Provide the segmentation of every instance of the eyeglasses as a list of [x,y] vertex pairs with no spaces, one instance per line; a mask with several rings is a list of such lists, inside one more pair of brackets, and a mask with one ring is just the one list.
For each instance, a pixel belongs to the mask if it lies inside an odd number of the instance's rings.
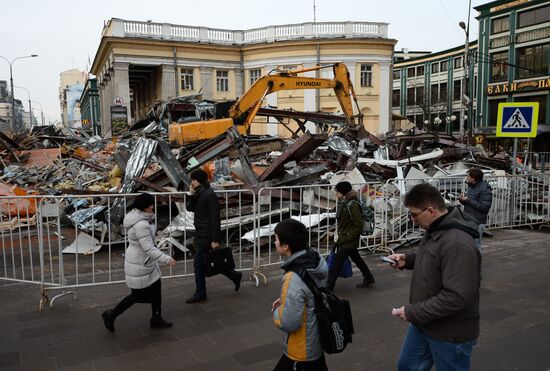
[[414,213],[409,210],[408,213],[409,217],[411,218],[415,218],[415,219],[421,214],[425,211],[432,207],[431,206],[427,206],[419,212],[415,213]]

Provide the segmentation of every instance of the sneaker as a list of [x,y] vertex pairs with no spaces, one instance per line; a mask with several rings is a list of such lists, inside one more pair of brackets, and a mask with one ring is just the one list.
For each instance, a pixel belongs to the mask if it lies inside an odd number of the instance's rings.
[[105,326],[110,332],[114,332],[115,330],[114,325],[114,321],[113,310],[106,310],[101,315]]
[[242,272],[237,272],[238,274],[238,279],[234,281],[235,286],[234,290],[237,292],[239,291],[241,283],[242,277]]
[[375,280],[372,276],[368,278],[364,278],[362,283],[356,285],[357,288],[365,288],[375,283]]
[[157,317],[152,317],[150,321],[150,327],[154,329],[166,328],[170,328],[173,326],[172,322],[169,322],[163,319],[163,318],[159,316]]
[[190,304],[206,301],[207,299],[206,297],[202,297],[196,296],[194,295],[186,300],[187,305],[188,304]]

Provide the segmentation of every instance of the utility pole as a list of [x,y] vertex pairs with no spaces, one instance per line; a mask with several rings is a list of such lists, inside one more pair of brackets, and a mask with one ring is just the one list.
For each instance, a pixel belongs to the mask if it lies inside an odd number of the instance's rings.
[[15,114],[15,104],[14,91],[12,67],[14,62],[19,59],[27,58],[38,57],[38,55],[34,54],[31,55],[18,57],[15,58],[10,61],[6,58],[2,56],[0,56],[0,58],[4,59],[9,64],[10,68],[10,84],[12,99],[11,98],[12,106],[12,130],[14,133],[17,132],[17,124]]
[[[461,140],[463,140],[465,131],[464,129],[465,121],[465,102],[467,108],[470,103],[472,98],[469,96],[470,94],[467,83],[469,71],[469,34],[470,20],[471,4],[471,0],[469,0],[468,10],[468,14],[467,25],[462,20],[459,24],[460,28],[464,29],[465,35],[465,39],[463,67],[463,74],[461,83],[461,87],[460,114],[459,131]],[[470,129],[472,125],[472,119],[473,118],[469,117],[470,121]],[[468,138],[468,143],[470,142],[471,138]]]

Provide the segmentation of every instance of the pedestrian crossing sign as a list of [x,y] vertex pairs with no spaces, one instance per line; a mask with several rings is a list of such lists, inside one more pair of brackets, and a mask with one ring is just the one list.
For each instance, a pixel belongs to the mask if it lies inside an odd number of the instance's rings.
[[537,133],[538,114],[539,104],[538,102],[512,102],[508,103],[499,103],[498,108],[498,113],[496,131],[496,135],[499,137],[536,137]]

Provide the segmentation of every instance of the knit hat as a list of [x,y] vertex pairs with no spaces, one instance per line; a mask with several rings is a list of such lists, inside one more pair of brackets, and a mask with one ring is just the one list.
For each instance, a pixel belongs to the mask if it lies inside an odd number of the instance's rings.
[[155,201],[154,197],[151,194],[147,193],[142,193],[136,197],[133,202],[132,207],[133,208],[143,211],[148,207],[152,205],[154,205]]
[[196,180],[202,185],[206,184],[208,181],[208,176],[206,172],[204,170],[200,169],[195,169],[190,175],[191,180]]
[[345,195],[351,191],[352,190],[352,186],[350,182],[344,181],[336,184],[335,189],[335,190],[343,195]]

